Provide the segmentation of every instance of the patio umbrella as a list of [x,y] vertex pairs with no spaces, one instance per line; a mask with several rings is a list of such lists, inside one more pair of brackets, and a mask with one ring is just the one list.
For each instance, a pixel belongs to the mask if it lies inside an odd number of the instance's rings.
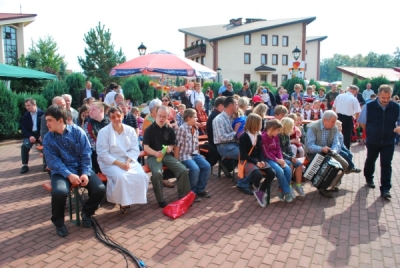
[[23,78],[26,79],[46,79],[53,80],[58,78],[57,75],[50,74],[48,73],[35,70],[21,67],[4,64],[0,64],[0,79],[6,80],[19,79]]
[[110,72],[110,76],[115,77],[122,77],[140,73],[149,75],[158,73],[175,76],[195,77],[205,79],[215,79],[217,74],[216,72],[209,68],[196,62],[181,56],[162,50],[138,57],[114,67]]

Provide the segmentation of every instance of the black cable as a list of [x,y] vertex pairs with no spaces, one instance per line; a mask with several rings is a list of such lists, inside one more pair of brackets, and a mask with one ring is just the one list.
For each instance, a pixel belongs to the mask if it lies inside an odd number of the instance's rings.
[[[92,223],[95,234],[98,239],[106,245],[113,249],[117,250],[119,253],[123,255],[127,265],[127,267],[129,266],[127,256],[131,258],[133,262],[137,265],[138,268],[145,268],[147,267],[145,263],[140,259],[138,258],[128,250],[123,247],[116,242],[114,241],[106,235],[104,231],[98,222],[94,217],[92,214],[91,219]],[[79,198],[81,202],[82,208],[83,210],[84,204],[83,193],[83,189],[80,195],[78,190],[78,192]],[[78,202],[77,197],[75,199],[77,203]]]

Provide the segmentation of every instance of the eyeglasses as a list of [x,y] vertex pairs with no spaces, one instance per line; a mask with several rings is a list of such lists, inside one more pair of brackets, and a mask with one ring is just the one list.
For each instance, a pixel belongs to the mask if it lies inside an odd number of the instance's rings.
[[117,117],[118,119],[122,118],[123,115],[121,114],[113,114],[109,117],[113,120],[115,120]]
[[163,99],[162,102],[168,102],[168,100]]

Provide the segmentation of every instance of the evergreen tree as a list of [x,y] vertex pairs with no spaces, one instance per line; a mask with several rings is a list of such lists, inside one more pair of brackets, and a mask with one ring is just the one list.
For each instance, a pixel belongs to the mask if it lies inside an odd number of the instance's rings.
[[118,51],[114,51],[114,45],[111,41],[111,34],[109,29],[105,30],[105,25],[101,26],[99,21],[98,27],[97,25],[95,29],[91,29],[88,33],[84,35],[84,40],[88,47],[84,49],[85,54],[85,58],[78,57],[78,61],[81,67],[84,71],[84,74],[88,77],[98,77],[103,85],[109,85],[111,81],[119,83],[119,79],[109,77],[110,70],[117,65],[126,61],[126,59],[121,49]]
[[124,96],[126,100],[130,100],[134,106],[136,106],[140,105],[143,101],[143,95],[140,89],[137,81],[137,77],[129,77],[125,82],[122,87],[124,91]]

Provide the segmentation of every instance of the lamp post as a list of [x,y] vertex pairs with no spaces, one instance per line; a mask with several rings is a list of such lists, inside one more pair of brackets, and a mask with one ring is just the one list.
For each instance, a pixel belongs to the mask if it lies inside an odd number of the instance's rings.
[[294,59],[297,61],[300,56],[301,51],[296,45],[296,47],[292,52]]
[[147,47],[143,45],[143,41],[140,46],[138,48],[139,55],[142,56],[146,54]]
[[218,67],[217,69],[218,79],[218,83],[220,83],[220,78],[221,68]]

